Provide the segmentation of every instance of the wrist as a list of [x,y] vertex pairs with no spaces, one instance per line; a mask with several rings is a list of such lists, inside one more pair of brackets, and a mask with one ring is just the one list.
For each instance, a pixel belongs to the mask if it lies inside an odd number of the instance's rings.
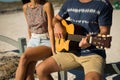
[[54,17],[53,22],[54,27],[58,26],[60,23],[62,21],[56,18],[55,19]]
[[54,25],[54,29],[55,27],[60,25],[60,22],[56,22]]

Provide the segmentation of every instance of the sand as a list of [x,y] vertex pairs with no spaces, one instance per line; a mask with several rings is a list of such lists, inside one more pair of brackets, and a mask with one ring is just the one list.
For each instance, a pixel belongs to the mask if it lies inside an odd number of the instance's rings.
[[[23,12],[22,11],[20,12],[15,12],[13,13],[0,15],[0,35],[3,35],[11,38],[15,40],[19,40],[17,39],[21,37],[26,37],[24,38],[28,39],[27,32],[27,27],[26,20],[25,20]],[[112,39],[111,48],[109,49],[107,49],[107,57],[106,62],[109,63],[113,63],[120,62],[120,43],[119,45],[120,39],[120,20],[119,22],[120,18],[120,10],[114,10],[113,15],[113,24],[111,28],[111,33]],[[2,42],[0,42],[0,52],[3,51],[12,50],[10,49],[14,49],[16,48],[6,43]],[[110,76],[107,76],[106,79],[108,80],[112,80],[116,76],[118,75],[114,74]],[[73,80],[74,77],[75,79],[75,75],[73,75],[73,74],[69,72],[68,75],[69,75],[69,79],[67,80]],[[57,73],[54,73],[53,75],[55,79],[56,80],[57,80]],[[59,10],[59,8],[58,8],[56,9],[55,10],[55,15]],[[120,78],[118,79],[114,79],[114,80],[120,80]],[[36,80],[38,80],[37,78]]]

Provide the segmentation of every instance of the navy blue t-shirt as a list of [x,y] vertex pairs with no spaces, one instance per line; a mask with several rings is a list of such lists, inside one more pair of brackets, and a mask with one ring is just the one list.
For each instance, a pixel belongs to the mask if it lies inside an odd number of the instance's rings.
[[[85,3],[83,3],[78,0],[67,0],[63,5],[60,10],[59,15],[60,16],[64,19],[69,18],[69,20],[73,23],[81,26],[85,28],[89,33],[89,34],[93,35],[98,34],[100,30],[99,29],[100,26],[105,26],[110,27],[112,24],[112,15],[113,9],[110,3],[108,2],[110,1],[104,0],[93,0],[89,2]],[[100,49],[84,49],[83,52],[92,53],[97,53],[103,55],[101,56],[105,58],[105,51]],[[101,54],[102,53],[104,54]]]

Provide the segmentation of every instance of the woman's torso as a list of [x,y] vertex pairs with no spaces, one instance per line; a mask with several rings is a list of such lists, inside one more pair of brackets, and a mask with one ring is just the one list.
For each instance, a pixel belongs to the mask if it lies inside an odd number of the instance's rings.
[[26,16],[29,28],[32,34],[33,33],[40,34],[48,32],[48,27],[47,29],[48,26],[47,21],[47,17],[45,11],[43,9],[43,5],[40,5],[34,8],[32,8],[29,6],[29,2],[26,9]]

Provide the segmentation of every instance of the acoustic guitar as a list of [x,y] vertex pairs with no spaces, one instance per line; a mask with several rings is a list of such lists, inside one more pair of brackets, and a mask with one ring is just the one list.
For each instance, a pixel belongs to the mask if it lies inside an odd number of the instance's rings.
[[[56,41],[55,45],[56,43],[56,50],[60,52],[63,51],[67,51],[65,52],[74,50],[81,47],[79,47],[79,43],[82,39],[82,38],[86,36],[86,34],[88,34],[87,30],[84,28],[71,23],[69,21],[63,20],[61,22],[63,26],[64,27],[65,27],[67,34],[65,38],[64,39],[62,38],[58,39],[57,37],[55,41]],[[95,36],[90,36],[90,38],[88,40],[89,43],[95,46],[97,47],[95,48],[110,48],[112,39],[113,38],[109,35],[93,35]]]

